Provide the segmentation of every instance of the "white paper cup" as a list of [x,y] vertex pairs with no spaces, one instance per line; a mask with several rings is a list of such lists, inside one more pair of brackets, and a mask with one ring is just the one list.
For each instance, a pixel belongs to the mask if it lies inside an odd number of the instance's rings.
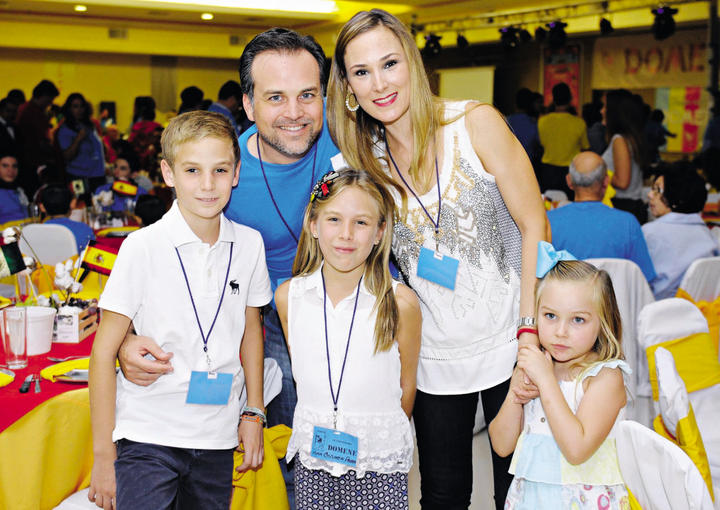
[[28,328],[27,335],[27,355],[32,356],[46,353],[50,351],[52,344],[53,330],[56,311],[53,307],[32,306],[27,308],[27,324]]

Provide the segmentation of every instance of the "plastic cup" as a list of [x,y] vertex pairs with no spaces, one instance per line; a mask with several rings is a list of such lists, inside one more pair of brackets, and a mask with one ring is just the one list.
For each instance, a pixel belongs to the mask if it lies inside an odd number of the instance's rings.
[[56,311],[53,307],[32,306],[27,308],[27,355],[32,356],[42,354],[49,352],[52,346],[53,333]]
[[1,327],[2,345],[5,356],[5,364],[11,369],[19,369],[27,367],[28,363],[27,352],[27,312],[25,308],[21,307],[13,307],[2,310],[2,322]]

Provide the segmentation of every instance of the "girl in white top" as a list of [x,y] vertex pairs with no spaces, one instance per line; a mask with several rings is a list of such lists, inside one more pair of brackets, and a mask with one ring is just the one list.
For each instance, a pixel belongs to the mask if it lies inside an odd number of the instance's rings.
[[[631,371],[623,360],[620,316],[609,274],[585,262],[566,259],[567,251],[556,254],[549,243],[540,243],[537,275],[540,279],[536,288],[537,327],[542,350],[534,345],[520,346],[517,367],[512,379],[511,389],[497,416],[488,427],[493,448],[502,457],[514,452],[510,472],[515,475],[504,508],[536,510],[567,508],[607,510],[629,508],[628,496],[619,470],[614,435],[617,423],[623,419],[626,400],[624,374]],[[539,389],[540,397],[529,401],[518,394],[522,375],[522,369]],[[543,257],[546,248],[550,256]]]
[[293,272],[295,276],[277,288],[275,300],[288,344],[298,396],[293,431],[288,447],[287,460],[295,459],[296,509],[353,508],[379,507],[398,509],[408,508],[407,475],[412,462],[413,442],[409,419],[414,404],[421,321],[418,300],[410,289],[393,281],[388,269],[394,210],[393,199],[386,189],[372,180],[367,172],[346,169],[326,174],[315,186],[306,210]]

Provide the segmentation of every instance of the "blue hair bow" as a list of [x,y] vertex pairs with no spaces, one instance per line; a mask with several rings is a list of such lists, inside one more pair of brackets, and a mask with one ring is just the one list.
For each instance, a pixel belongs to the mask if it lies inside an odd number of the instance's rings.
[[566,250],[562,250],[556,251],[552,244],[544,241],[538,241],[538,253],[536,271],[536,278],[543,278],[552,268],[556,266],[559,261],[576,260],[578,259]]

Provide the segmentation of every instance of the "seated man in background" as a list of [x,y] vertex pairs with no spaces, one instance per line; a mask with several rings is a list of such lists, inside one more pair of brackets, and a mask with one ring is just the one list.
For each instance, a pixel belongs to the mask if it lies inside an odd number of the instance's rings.
[[73,220],[69,218],[70,213],[75,203],[76,199],[70,189],[60,184],[48,184],[46,187],[42,188],[37,198],[41,212],[45,213],[49,217],[44,222],[48,224],[56,224],[61,225],[69,229],[73,234],[76,240],[77,248],[79,255],[84,250],[90,240],[94,240],[95,236],[92,228],[84,223]]
[[20,188],[17,181],[18,175],[18,160],[16,156],[12,154],[6,154],[0,153],[0,224],[12,221],[21,220],[28,217],[28,199],[22,188]]
[[631,260],[639,266],[647,280],[651,282],[657,276],[638,220],[630,213],[606,206],[602,202],[609,180],[605,163],[601,157],[592,151],[580,152],[570,163],[567,184],[575,193],[574,202],[548,212],[548,217],[551,225],[553,245],[558,249],[565,249],[580,259],[595,258],[621,258]]
[[139,197],[136,203],[134,213],[139,223],[140,227],[146,227],[158,221],[166,213],[166,206],[158,196],[146,194]]
[[[128,204],[128,200],[135,202],[139,196],[146,194],[148,192],[131,178],[131,174],[138,171],[138,159],[132,154],[120,154],[115,161],[114,166],[113,175],[114,179],[112,183],[104,184],[96,189],[93,197],[98,197],[104,211],[125,211],[129,209]],[[101,196],[105,196],[111,192],[111,200],[103,200]]]

